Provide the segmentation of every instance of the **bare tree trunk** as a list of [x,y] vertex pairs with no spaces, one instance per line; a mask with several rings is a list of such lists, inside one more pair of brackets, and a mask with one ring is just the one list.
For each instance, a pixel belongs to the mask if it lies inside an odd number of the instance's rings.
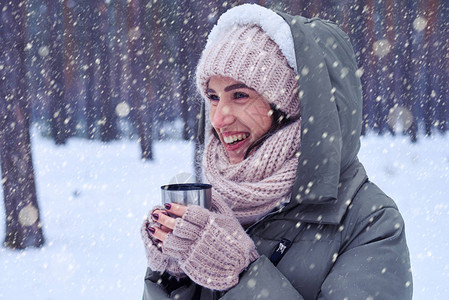
[[413,103],[415,100],[412,89],[414,82],[415,75],[413,72],[413,66],[414,64],[412,60],[413,46],[413,29],[411,20],[414,20],[413,5],[410,1],[402,0],[395,3],[394,8],[394,13],[396,17],[396,29],[397,35],[394,55],[398,61],[394,73],[395,83],[394,87],[395,91],[395,98],[399,100],[399,105],[403,106],[411,115],[410,125],[405,129],[406,133],[410,135],[412,143],[417,141],[417,124],[416,117],[413,110]]
[[425,95],[426,102],[424,108],[425,129],[426,135],[430,136],[432,133],[432,129],[439,125],[438,110],[442,108],[442,92],[441,92],[443,85],[448,84],[442,81],[443,75],[444,57],[442,54],[444,50],[441,46],[444,42],[440,33],[440,27],[438,23],[438,9],[439,5],[438,0],[430,0],[426,1],[421,1],[421,6],[420,8],[427,20],[427,25],[425,31],[426,57],[425,68],[426,66]]
[[362,135],[365,134],[366,128],[373,128],[377,129],[377,124],[375,123],[376,117],[376,99],[378,95],[376,72],[377,57],[374,53],[373,46],[375,40],[374,7],[374,0],[367,0],[364,7],[359,6],[362,14],[361,23],[362,28],[361,36],[363,43],[360,56],[361,60],[361,66],[363,70],[363,74],[361,78],[363,93],[364,104],[363,107],[363,118]]
[[50,120],[51,134],[57,145],[58,144],[65,144],[70,134],[68,126],[67,126],[69,117],[67,113],[67,109],[72,104],[65,101],[64,88],[64,44],[62,20],[62,8],[60,3],[49,0],[45,0],[45,4],[47,9],[48,23],[50,35],[49,46],[49,53],[48,57],[50,70],[49,72],[50,78],[46,81],[50,84],[46,88],[50,101]]
[[[194,17],[189,22],[189,33],[185,34],[183,45],[186,53],[182,59],[190,62],[185,66],[187,73],[189,79],[183,82],[190,87],[189,98],[190,118],[193,118],[193,128],[188,128],[191,132],[188,131],[190,138],[194,137],[194,151],[193,156],[195,177],[197,182],[201,182],[202,178],[202,158],[205,140],[205,119],[197,117],[205,114],[204,107],[199,105],[197,97],[201,97],[196,91],[194,84],[196,65],[202,50],[206,42],[207,34],[213,26],[213,22],[208,22],[208,10],[201,9],[202,3],[198,2],[194,2],[190,4],[189,11]],[[214,3],[218,15],[224,12],[225,8],[219,3]]]
[[[446,58],[441,66],[442,78],[442,82],[449,82],[449,30],[448,26],[449,14],[449,2],[443,1],[439,4],[440,10],[439,14],[440,18],[441,38],[442,56]],[[439,104],[438,114],[439,126],[439,130],[444,133],[449,129],[448,123],[449,121],[449,84],[444,84],[441,88],[442,95]]]
[[143,31],[144,25],[141,11],[146,5],[140,0],[128,0],[127,14],[128,42],[131,73],[131,77],[130,98],[136,119],[137,127],[141,149],[141,156],[143,160],[152,160],[153,158],[150,119],[149,113],[150,111],[150,103],[146,96],[145,75],[145,68],[146,68],[144,52],[144,42],[143,44],[144,35]]
[[[383,135],[387,129],[393,132],[388,125],[388,116],[390,109],[394,106],[392,98],[393,98],[390,74],[392,74],[392,69],[391,62],[393,58],[392,51],[391,51],[394,40],[394,32],[392,8],[392,4],[390,0],[388,0],[381,2],[374,2],[373,7],[372,16],[374,28],[374,38],[372,42],[372,47],[373,57],[375,57],[377,62],[372,69],[372,84],[377,87],[377,94],[375,99],[372,99],[374,107],[373,106],[372,112],[374,116],[375,125],[379,134]],[[382,23],[377,19],[382,18]]]
[[[120,103],[124,103],[128,104],[127,93],[122,90],[122,86],[126,86],[125,76],[124,75],[126,70],[124,61],[121,56],[125,53],[122,51],[127,49],[124,47],[126,39],[124,34],[126,30],[122,30],[125,28],[124,14],[123,3],[120,1],[114,1],[114,24],[115,24],[113,36],[112,56],[113,64],[112,76],[111,81],[113,82],[111,90],[112,90],[112,96],[113,102],[116,106]],[[124,111],[119,111],[119,117],[129,117],[129,111]],[[129,108],[129,105],[126,106]]]
[[84,28],[86,35],[84,51],[84,55],[86,58],[87,66],[85,78],[87,82],[86,87],[86,106],[85,110],[88,138],[93,139],[97,137],[97,132],[99,116],[96,84],[97,82],[97,76],[96,76],[98,67],[96,57],[97,59],[97,45],[99,41],[98,32],[98,15],[97,4],[98,0],[85,0],[85,8]]
[[0,20],[0,66],[0,110],[0,139],[1,169],[2,173],[1,180],[3,186],[6,217],[6,236],[3,246],[14,249],[22,249],[28,247],[41,247],[44,243],[44,239],[37,200],[32,160],[29,130],[30,114],[30,103],[27,98],[25,51],[26,8],[23,2],[11,1],[6,3],[2,2],[2,16]]
[[385,27],[386,39],[389,45],[388,52],[384,60],[383,69],[384,76],[385,82],[385,92],[387,100],[388,105],[385,105],[383,110],[384,114],[384,120],[387,124],[387,129],[391,132],[389,133],[394,133],[392,128],[389,126],[390,114],[392,108],[397,107],[399,99],[395,98],[394,87],[394,72],[395,64],[394,53],[393,49],[397,46],[395,36],[396,35],[395,28],[394,0],[388,0],[384,3],[385,7]]
[[192,42],[196,37],[196,20],[194,12],[192,8],[193,3],[188,1],[177,1],[179,13],[183,16],[177,20],[177,35],[177,46],[176,53],[178,70],[179,68],[181,82],[179,87],[180,95],[180,99],[181,113],[184,125],[183,136],[183,140],[191,140],[194,135],[194,130],[190,121],[190,116],[193,112],[192,110],[194,91],[192,87],[195,63],[198,61],[198,53],[201,53],[195,48],[196,43]]
[[64,50],[64,87],[63,85],[65,103],[67,103],[66,110],[67,118],[64,122],[69,133],[68,137],[75,135],[76,131],[76,114],[79,97],[78,91],[79,89],[79,79],[76,66],[77,60],[77,54],[78,50],[76,41],[75,40],[75,24],[73,8],[74,4],[72,0],[64,0],[63,3]]
[[101,69],[99,76],[99,87],[100,109],[100,113],[101,117],[100,122],[100,137],[102,141],[107,142],[117,139],[118,135],[116,121],[117,120],[112,101],[111,72],[110,73],[111,54],[109,46],[109,29],[108,4],[102,1],[98,3],[99,7],[100,21],[100,57],[99,55]]

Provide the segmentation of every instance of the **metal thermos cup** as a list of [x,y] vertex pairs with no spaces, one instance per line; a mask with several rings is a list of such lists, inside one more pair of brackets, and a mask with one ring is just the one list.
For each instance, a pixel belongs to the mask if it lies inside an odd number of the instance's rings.
[[166,203],[177,203],[185,205],[192,204],[200,206],[209,209],[211,206],[211,190],[212,186],[210,184],[196,183],[183,183],[181,184],[170,184],[161,186],[162,205]]

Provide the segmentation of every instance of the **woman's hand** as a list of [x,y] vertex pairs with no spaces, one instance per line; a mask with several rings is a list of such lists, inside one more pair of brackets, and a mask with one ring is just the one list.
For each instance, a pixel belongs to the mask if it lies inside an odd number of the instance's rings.
[[168,212],[173,216],[177,217],[181,217],[186,213],[187,207],[183,205],[174,203],[166,203],[165,206],[166,210],[158,209],[154,210],[151,215],[152,220],[157,223],[160,224],[160,228],[153,226],[148,228],[151,235],[157,240],[163,243],[166,238],[168,233],[172,232],[175,226],[176,222],[176,218],[169,216]]
[[162,214],[167,214],[166,211],[156,207],[144,221],[141,228],[141,235],[145,250],[147,258],[147,263],[152,271],[166,272],[179,278],[186,276],[180,267],[178,260],[162,252],[162,247],[161,241],[154,237],[151,232],[150,228],[160,227],[164,232],[170,230],[166,227],[160,225],[152,220],[152,214],[156,211]]
[[238,282],[239,274],[253,261],[257,259],[258,255],[253,241],[246,233],[234,215],[216,213],[196,205],[183,206],[179,204],[171,203],[163,209],[153,211],[151,215],[154,225],[148,228],[152,238],[158,242],[161,247],[162,253],[176,260],[183,272],[195,282],[210,289],[227,290]]

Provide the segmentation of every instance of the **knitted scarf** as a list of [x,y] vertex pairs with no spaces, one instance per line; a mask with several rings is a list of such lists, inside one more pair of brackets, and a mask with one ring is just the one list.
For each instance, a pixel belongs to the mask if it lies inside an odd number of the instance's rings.
[[212,194],[212,205],[218,208],[223,206],[223,202],[230,207],[240,223],[244,225],[252,223],[282,203],[291,192],[296,176],[301,129],[300,120],[298,120],[279,130],[269,137],[254,151],[248,157],[238,164],[230,164],[226,151],[220,141],[211,134],[206,144],[203,159],[204,172],[207,179],[213,187]]

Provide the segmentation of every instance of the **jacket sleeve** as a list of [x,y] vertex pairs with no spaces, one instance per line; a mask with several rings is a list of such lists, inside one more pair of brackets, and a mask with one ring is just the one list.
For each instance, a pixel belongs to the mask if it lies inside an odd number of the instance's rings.
[[190,279],[186,278],[178,279],[172,276],[167,273],[162,273],[157,271],[153,271],[149,268],[147,268],[144,283],[144,287],[143,300],[151,300],[180,299],[194,299],[195,289],[196,291],[196,285],[192,283]]
[[238,300],[267,299],[292,299],[302,300],[304,299],[281,272],[276,268],[266,256],[263,255],[252,263],[247,270],[242,273],[238,284],[232,288],[220,299],[227,300]]
[[352,231],[343,235],[345,241],[332,269],[321,286],[321,292],[318,299],[392,299],[399,300],[412,299],[412,280],[408,248],[406,244],[403,219],[395,206],[388,207],[372,208],[372,212],[367,214],[353,214],[367,216],[360,220],[349,220],[346,224]]

